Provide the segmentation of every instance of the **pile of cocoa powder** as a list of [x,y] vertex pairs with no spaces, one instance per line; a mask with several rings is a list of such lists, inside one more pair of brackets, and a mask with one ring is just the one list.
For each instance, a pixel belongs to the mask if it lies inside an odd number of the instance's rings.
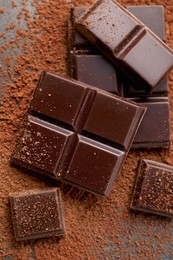
[[[77,0],[10,0],[0,2],[0,25],[4,29],[0,31],[0,96],[2,105],[0,109],[0,127],[1,131],[0,162],[1,183],[0,196],[0,258],[4,260],[23,259],[21,260],[38,259],[44,260],[61,259],[133,259],[173,259],[173,223],[169,219],[148,214],[135,213],[129,210],[129,206],[137,163],[140,158],[146,158],[173,165],[173,154],[172,145],[169,151],[160,149],[131,151],[118,177],[108,198],[101,198],[78,190],[66,185],[62,187],[67,235],[62,239],[55,238],[41,239],[30,242],[15,242],[12,228],[9,204],[9,193],[37,188],[52,186],[52,182],[35,176],[28,172],[10,166],[10,156],[13,150],[23,117],[27,110],[40,73],[43,70],[67,76],[67,24],[70,7],[75,6],[84,6],[89,5],[95,1]],[[164,5],[165,9],[167,43],[173,49],[173,6],[171,0],[132,0],[121,0],[120,3],[124,5],[148,5],[155,4]],[[173,114],[172,110],[173,100],[173,73],[171,73],[169,83],[170,113],[171,127],[173,127]]]

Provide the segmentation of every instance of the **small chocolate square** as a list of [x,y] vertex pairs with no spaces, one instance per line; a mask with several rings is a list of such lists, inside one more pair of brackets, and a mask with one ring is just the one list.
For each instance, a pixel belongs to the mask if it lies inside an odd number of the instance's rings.
[[15,194],[10,196],[10,200],[12,217],[15,239],[18,241],[25,240],[34,239],[53,236],[59,236],[65,234],[65,226],[63,218],[63,213],[60,189],[54,188],[49,189],[33,191],[29,191],[25,193],[21,194]]
[[131,205],[132,209],[141,211],[160,215],[169,217],[173,218],[173,167],[168,165],[149,160],[140,160],[139,164],[136,181],[132,198]]
[[[117,102],[113,101],[115,97],[112,94],[112,98],[109,94],[103,93],[97,93],[94,100],[89,114],[84,127],[84,130],[88,132],[109,140],[116,143],[126,150],[131,142],[132,141],[130,136],[128,133],[134,128],[135,122],[137,118],[136,111],[136,104],[134,103],[129,104],[126,100],[117,100]],[[110,130],[111,131],[107,131],[107,127],[104,126],[109,126]],[[103,122],[103,117],[104,119],[104,125]],[[104,103],[104,108],[103,106]]]
[[130,99],[140,104],[144,105],[147,109],[145,116],[142,121],[141,125],[140,125],[136,135],[135,136],[132,146],[132,148],[151,147],[157,147],[168,148],[170,145],[170,126],[169,111],[169,107],[168,98],[164,97],[166,98],[152,98]]

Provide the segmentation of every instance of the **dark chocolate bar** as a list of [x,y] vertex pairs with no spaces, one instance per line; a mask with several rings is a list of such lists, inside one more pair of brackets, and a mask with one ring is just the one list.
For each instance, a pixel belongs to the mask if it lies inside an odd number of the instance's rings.
[[[70,58],[71,62],[71,76],[80,81],[93,85],[134,101],[142,104],[148,108],[143,120],[139,128],[131,148],[150,148],[157,147],[168,148],[170,144],[170,130],[169,113],[168,90],[168,82],[167,78],[163,79],[157,86],[149,96],[144,89],[140,89],[132,82],[120,72],[100,54],[95,53],[95,51],[88,51],[89,44],[86,39],[85,41],[80,40],[80,34],[74,29],[74,21],[79,17],[77,16],[87,9],[76,7],[71,9],[70,24],[70,28],[69,41],[73,41],[73,45],[69,45]],[[136,15],[140,19],[160,37],[164,40],[165,38],[164,23],[164,11],[163,6],[127,6],[126,8]]]
[[173,167],[165,164],[149,160],[141,160],[139,164],[136,180],[133,193],[131,204],[132,209],[141,211],[160,215],[169,217],[173,218]]
[[77,29],[87,38],[107,57],[133,80],[137,83],[139,88],[145,87],[145,91],[151,92],[173,67],[173,51],[163,42],[149,29],[133,15],[119,4],[111,0],[98,0],[84,13],[77,19],[75,25]]
[[15,238],[17,241],[34,239],[53,236],[61,236],[65,234],[65,226],[63,216],[63,211],[61,198],[60,189],[54,188],[49,189],[33,191],[28,191],[24,193],[20,194],[16,194],[10,195],[10,201],[12,217],[13,226]]
[[102,195],[108,195],[111,189],[113,182],[117,175],[127,154],[146,109],[142,106],[130,102],[111,94],[77,81],[67,79],[44,72],[41,76],[30,107],[30,111],[27,116],[23,131],[20,138],[17,143],[12,159],[13,163],[17,164],[48,175],[51,177],[67,182],[91,192]]

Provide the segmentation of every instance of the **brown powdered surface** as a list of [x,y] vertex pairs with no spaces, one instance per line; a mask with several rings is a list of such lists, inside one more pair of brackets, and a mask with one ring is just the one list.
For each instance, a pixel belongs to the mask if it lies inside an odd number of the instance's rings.
[[[9,161],[23,116],[26,112],[39,76],[42,70],[67,75],[67,36],[67,21],[70,7],[90,5],[93,1],[77,0],[9,0],[0,2],[0,40],[0,88],[1,102],[0,127],[1,131],[0,162],[1,183],[0,196],[0,259],[7,260],[19,259],[26,260],[34,259],[47,260],[58,259],[62,260],[93,259],[173,259],[173,222],[168,219],[146,214],[134,213],[129,210],[129,204],[137,163],[140,158],[145,158],[172,164],[173,150],[166,151],[162,150],[144,150],[130,152],[128,157],[109,197],[101,198],[77,190],[65,185],[62,192],[64,202],[67,236],[61,240],[57,238],[42,239],[31,242],[15,242],[11,223],[9,205],[9,193],[43,187],[52,186],[52,183],[35,177],[23,171],[11,167]],[[165,6],[167,44],[173,48],[173,7],[172,0],[121,0],[120,3],[126,5],[139,5],[159,4]],[[173,129],[173,72],[170,76],[169,87],[171,124]]]

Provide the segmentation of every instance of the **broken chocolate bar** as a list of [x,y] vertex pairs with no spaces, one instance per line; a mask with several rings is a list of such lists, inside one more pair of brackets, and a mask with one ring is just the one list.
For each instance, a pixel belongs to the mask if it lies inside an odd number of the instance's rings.
[[111,189],[113,182],[117,175],[127,154],[146,109],[142,106],[132,103],[107,92],[92,87],[83,83],[57,76],[44,72],[41,76],[31,104],[29,113],[26,118],[23,131],[20,138],[17,143],[12,159],[13,163],[23,166],[48,175],[51,177],[67,182],[91,192],[102,195],[108,195]]
[[131,203],[131,208],[135,210],[156,214],[173,218],[173,167],[165,164],[149,160],[140,160],[136,180],[134,188],[133,195]]
[[[106,58],[94,51],[87,51],[93,49],[87,40],[84,41],[81,35],[74,29],[74,22],[82,13],[87,9],[76,7],[71,9],[69,36],[69,42],[74,42],[69,47],[70,58],[71,62],[70,66],[71,76],[78,80],[117,94],[121,96],[142,104],[148,108],[143,120],[138,130],[131,148],[150,148],[157,147],[168,148],[170,144],[170,128],[169,113],[168,90],[168,82],[167,78],[163,79],[157,86],[149,96],[144,89],[140,89],[133,83],[118,71],[112,64],[108,62]],[[163,40],[165,39],[164,22],[164,11],[163,6],[127,6],[126,8],[129,10],[139,18]]]
[[119,4],[111,0],[98,0],[85,12],[76,20],[75,26],[79,31],[119,68],[129,76],[133,80],[137,83],[139,88],[145,87],[146,91],[152,92],[157,85],[173,67],[173,51],[161,41],[156,35],[134,16]]
[[65,234],[65,227],[63,217],[63,213],[60,189],[56,188],[49,188],[51,189],[42,190],[28,191],[24,193],[20,194],[14,194],[10,196],[10,201],[12,217],[13,226],[14,230],[15,238],[17,241],[34,239],[53,236],[60,236]]

